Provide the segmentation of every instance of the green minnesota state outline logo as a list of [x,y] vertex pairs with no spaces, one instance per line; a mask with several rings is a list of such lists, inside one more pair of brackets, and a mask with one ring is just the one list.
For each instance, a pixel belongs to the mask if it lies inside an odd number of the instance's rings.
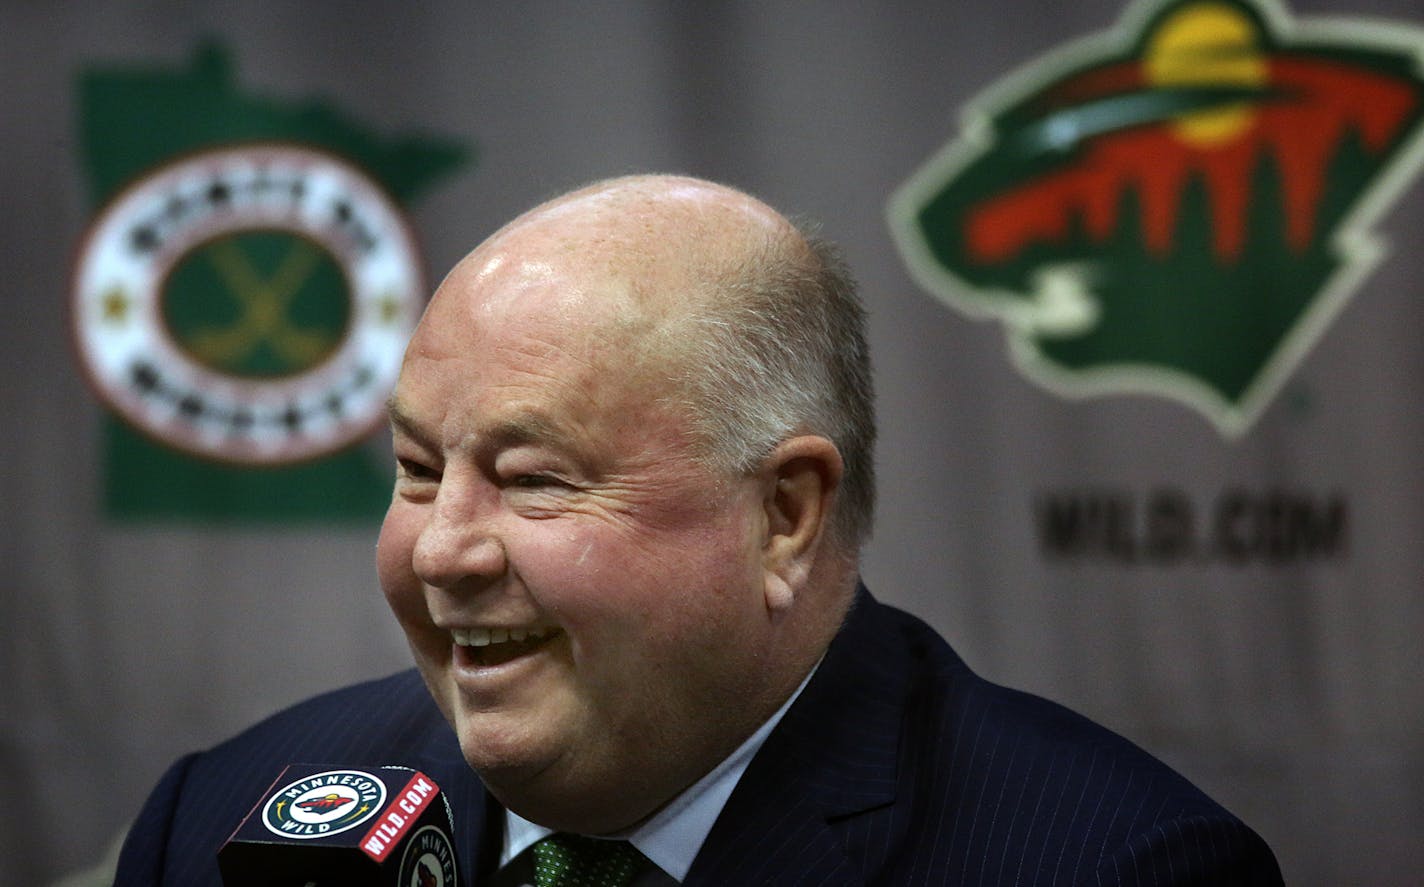
[[328,97],[273,94],[246,87],[223,40],[207,38],[180,60],[98,62],[82,66],[75,81],[79,159],[94,215],[78,247],[68,303],[77,363],[106,413],[98,429],[106,516],[122,520],[363,523],[380,517],[389,502],[389,470],[381,448],[368,445],[425,296],[424,264],[405,212],[425,192],[476,156],[467,140],[418,131],[391,132],[379,123],[354,117]]
[[1067,397],[1139,392],[1172,398],[1202,412],[1224,434],[1237,437],[1250,426],[1384,253],[1369,228],[1418,174],[1424,155],[1420,121],[1424,119],[1424,32],[1409,25],[1332,18],[1299,21],[1271,0],[1158,0],[1131,5],[1115,28],[1038,59],[989,88],[965,108],[962,134],[909,178],[890,200],[889,219],[898,247],[918,283],[970,317],[1003,321],[1015,364],[1030,378]]
[[394,384],[403,348],[419,314],[423,292],[418,251],[400,208],[363,172],[333,154],[294,144],[261,144],[210,149],[164,165],[120,194],[94,221],[76,273],[76,333],[87,374],[109,403],[134,426],[198,456],[263,465],[303,460],[345,447],[380,423],[386,394]]

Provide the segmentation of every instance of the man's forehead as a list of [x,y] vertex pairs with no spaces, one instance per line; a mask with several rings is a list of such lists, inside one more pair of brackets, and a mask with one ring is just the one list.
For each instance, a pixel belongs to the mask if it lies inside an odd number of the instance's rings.
[[524,298],[496,295],[445,293],[432,305],[410,343],[388,410],[394,427],[404,430],[428,428],[432,433],[451,422],[470,432],[514,443],[556,438],[567,432],[551,416],[586,417],[598,412],[601,403],[615,392],[640,385],[645,376],[639,369],[651,355],[649,323],[604,294],[573,291],[570,287],[554,286],[544,291],[526,293]]
[[409,346],[402,375],[428,371],[430,361],[453,356],[470,372],[478,373],[487,366],[550,368],[558,364],[558,375],[570,384],[616,372],[632,379],[661,358],[669,322],[678,316],[678,298],[648,298],[648,293],[684,292],[690,284],[656,277],[632,278],[616,274],[588,274],[578,262],[569,267],[549,267],[511,253],[472,258],[461,275],[452,275],[438,291]]

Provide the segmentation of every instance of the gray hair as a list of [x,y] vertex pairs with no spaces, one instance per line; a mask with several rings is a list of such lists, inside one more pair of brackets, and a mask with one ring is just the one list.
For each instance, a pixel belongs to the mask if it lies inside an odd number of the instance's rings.
[[834,245],[811,235],[804,237],[810,252],[773,241],[743,254],[734,265],[718,270],[682,321],[669,344],[678,357],[673,361],[700,446],[713,468],[738,473],[752,471],[780,443],[794,434],[810,433],[827,437],[839,450],[845,470],[830,525],[834,540],[847,551],[857,550],[870,536],[875,498],[873,459],[875,428],[872,382],[863,308],[854,281]]

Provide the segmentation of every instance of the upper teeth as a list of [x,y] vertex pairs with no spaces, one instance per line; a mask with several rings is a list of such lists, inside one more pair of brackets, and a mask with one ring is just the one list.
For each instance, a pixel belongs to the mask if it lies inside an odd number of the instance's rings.
[[536,639],[544,637],[548,630],[544,628],[474,628],[470,629],[452,629],[451,633],[456,645],[480,647],[508,641],[522,641],[526,639]]

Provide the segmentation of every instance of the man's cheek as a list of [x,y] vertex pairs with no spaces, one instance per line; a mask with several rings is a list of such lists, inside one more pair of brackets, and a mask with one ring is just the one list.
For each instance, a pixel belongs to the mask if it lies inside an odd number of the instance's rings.
[[390,528],[384,528],[378,541],[376,563],[379,583],[387,603],[400,624],[407,629],[428,622],[428,614],[425,604],[422,585],[411,568],[410,549]]
[[401,502],[395,502],[389,508],[383,520],[377,540],[376,551],[376,562],[379,576],[384,581],[388,576],[393,578],[412,571],[411,559],[415,542],[419,532],[419,525],[415,518]]

